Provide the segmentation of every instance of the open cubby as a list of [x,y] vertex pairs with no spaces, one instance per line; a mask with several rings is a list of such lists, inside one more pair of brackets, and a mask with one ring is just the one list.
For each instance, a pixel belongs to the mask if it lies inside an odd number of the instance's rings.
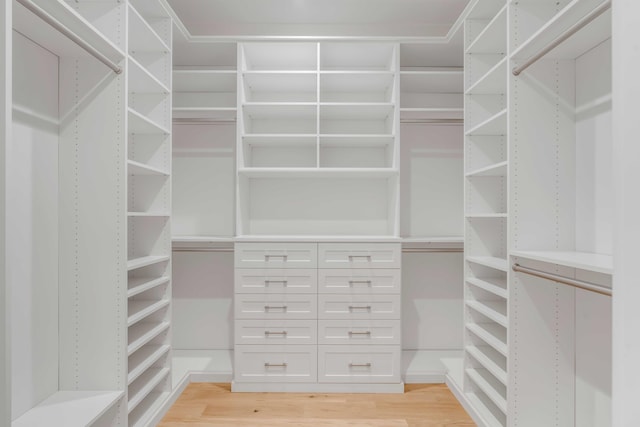
[[317,102],[317,75],[314,73],[257,73],[245,72],[243,75],[242,93],[244,102]]
[[240,59],[241,71],[317,71],[317,43],[294,42],[288,43],[283,42],[281,43],[248,43],[242,44],[242,54]]

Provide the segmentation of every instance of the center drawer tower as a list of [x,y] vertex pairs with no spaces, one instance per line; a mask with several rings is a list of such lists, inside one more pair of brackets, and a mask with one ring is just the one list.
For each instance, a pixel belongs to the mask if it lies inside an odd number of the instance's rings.
[[401,243],[271,243],[237,243],[235,250],[235,334],[234,391],[402,392],[400,323]]

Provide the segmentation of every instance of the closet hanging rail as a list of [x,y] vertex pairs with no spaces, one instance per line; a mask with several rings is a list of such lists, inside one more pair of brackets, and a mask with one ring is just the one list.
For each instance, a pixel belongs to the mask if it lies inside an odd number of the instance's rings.
[[522,64],[512,70],[513,75],[517,76],[529,67],[572,36],[605,12],[611,8],[612,0],[607,0],[601,4],[584,17],[578,22],[568,29],[562,34],[555,39],[537,53],[531,57]]
[[69,39],[111,69],[117,74],[122,73],[122,68],[117,64],[112,61],[95,48],[78,36],[73,32],[44,10],[30,0],[17,0],[17,2]]
[[565,284],[574,287],[608,296],[612,296],[612,290],[606,287],[575,279],[573,279],[550,273],[547,273],[539,270],[523,267],[516,263],[512,267],[513,271],[519,272]]

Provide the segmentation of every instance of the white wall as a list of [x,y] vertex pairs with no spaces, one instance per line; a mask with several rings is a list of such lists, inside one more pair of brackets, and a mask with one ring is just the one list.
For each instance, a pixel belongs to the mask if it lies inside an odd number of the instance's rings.
[[10,249],[7,254],[7,274],[11,295],[12,319],[11,355],[12,359],[12,418],[17,418],[36,404],[58,390],[58,149],[58,58],[19,34],[14,33],[13,90],[13,134],[7,148],[7,241]]
[[0,9],[0,64],[0,97],[3,101],[0,105],[0,426],[10,425],[11,415],[10,411],[11,401],[11,385],[10,381],[11,373],[11,367],[9,339],[10,309],[7,298],[7,291],[5,269],[6,243],[5,238],[5,210],[6,202],[5,197],[6,149],[11,139],[11,117],[12,89],[11,85],[12,63],[11,59],[12,51],[12,2],[6,1]]
[[613,96],[615,100],[613,107],[614,182],[615,200],[614,236],[613,333],[613,427],[627,427],[636,425],[640,417],[640,406],[637,399],[640,394],[640,340],[640,311],[637,306],[640,299],[640,287],[638,283],[638,260],[640,256],[640,199],[638,195],[640,147],[637,140],[640,133],[640,121],[638,117],[638,101],[640,97],[640,43],[638,32],[640,26],[640,3],[636,0],[618,0],[613,3]]

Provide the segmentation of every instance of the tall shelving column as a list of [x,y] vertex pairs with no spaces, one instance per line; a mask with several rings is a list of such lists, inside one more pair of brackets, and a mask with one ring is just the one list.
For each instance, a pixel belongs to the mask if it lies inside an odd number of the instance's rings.
[[170,173],[171,169],[171,52],[172,22],[167,12],[158,0],[132,0],[128,5],[128,126],[128,219],[128,315],[127,319],[128,333],[128,409],[130,426],[146,426],[171,392],[170,359],[171,241],[170,223],[171,197]]
[[507,242],[508,202],[507,197],[508,169],[506,76],[507,70],[507,6],[505,0],[478,0],[465,20],[465,332],[464,391],[466,399],[473,407],[479,422],[486,426],[507,426],[508,295],[507,288]]

